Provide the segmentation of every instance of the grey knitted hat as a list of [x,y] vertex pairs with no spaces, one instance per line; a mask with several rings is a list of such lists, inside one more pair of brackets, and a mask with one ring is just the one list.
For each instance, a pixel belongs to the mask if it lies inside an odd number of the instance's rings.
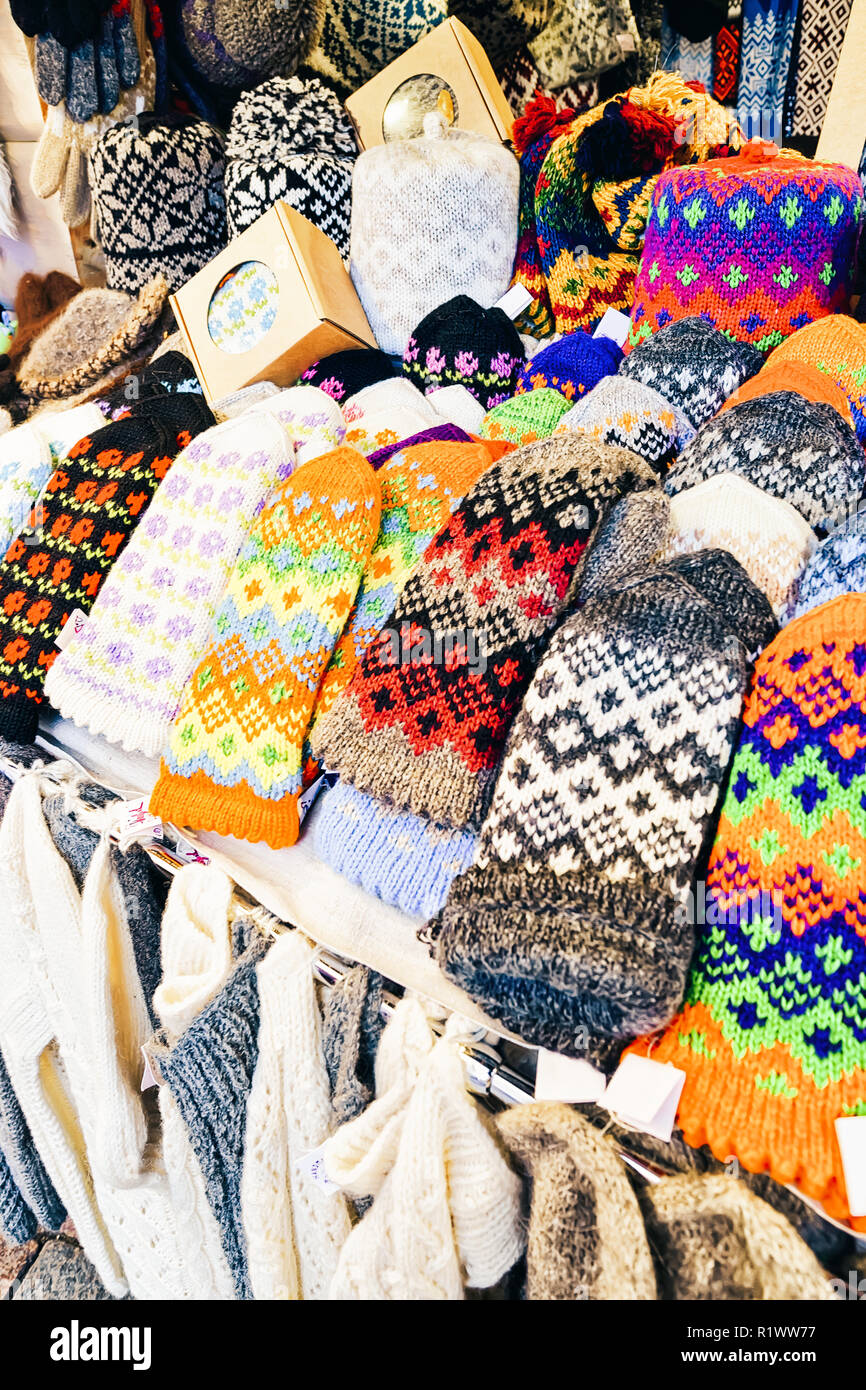
[[832,406],[807,400],[800,393],[783,391],[741,402],[704,426],[671,468],[664,486],[672,496],[719,473],[736,473],[771,495],[790,502],[814,529],[829,530],[855,506],[866,485],[866,457],[854,431]]
[[672,406],[680,410],[696,429],[717,413],[731,394],[760,369],[764,361],[763,355],[751,345],[735,342],[700,318],[689,317],[668,324],[637,347],[625,358],[619,369],[619,376],[651,386]]
[[334,241],[345,258],[349,253],[352,169],[358,150],[352,126],[335,94],[317,78],[276,77],[240,97],[232,116],[227,140],[225,185],[229,235],[233,239],[279,200],[284,200],[314,223]]
[[[764,611],[766,641],[776,628],[769,605],[731,556],[713,566],[696,561],[687,583],[681,565],[656,569],[622,580],[616,589],[592,599],[558,629],[536,673],[513,730],[472,868],[453,883],[448,903],[433,923],[439,965],[487,1011],[533,1043],[571,1055],[586,1054],[592,1036],[626,1040],[668,1022],[681,1003],[694,942],[687,897],[733,751],[747,679],[753,612]],[[719,592],[720,575],[739,582]]]
[[292,0],[278,4],[271,0],[213,0],[215,38],[230,58],[262,78],[278,75],[288,77],[295,73],[319,42],[325,15],[325,0]]
[[639,380],[618,375],[604,378],[561,419],[557,432],[576,430],[587,434],[601,442],[620,445],[636,453],[663,475],[670,463],[694,437],[696,431],[681,409],[671,404],[656,390]]

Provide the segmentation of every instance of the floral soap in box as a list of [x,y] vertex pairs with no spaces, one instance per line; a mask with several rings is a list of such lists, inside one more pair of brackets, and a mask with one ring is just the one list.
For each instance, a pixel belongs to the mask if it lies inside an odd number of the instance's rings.
[[342,349],[376,347],[376,341],[336,245],[322,231],[284,202],[278,202],[181,288],[170,302],[209,404],[253,382],[268,380],[279,386],[290,386],[315,360]]

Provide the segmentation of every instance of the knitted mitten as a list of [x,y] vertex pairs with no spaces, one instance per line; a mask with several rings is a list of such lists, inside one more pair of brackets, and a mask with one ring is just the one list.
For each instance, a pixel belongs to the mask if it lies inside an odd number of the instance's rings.
[[[542,660],[513,732],[471,871],[455,881],[447,905],[434,924],[438,963],[487,1010],[534,1043],[573,1055],[587,1051],[592,1035],[625,1039],[668,1021],[681,1002],[695,935],[688,908],[690,890],[733,749],[746,681],[754,607],[762,608],[765,640],[775,628],[769,606],[730,556],[689,584],[676,569],[652,571],[621,580],[617,588],[590,601],[559,628]],[[694,581],[703,581],[713,597],[702,596]]]
[[862,443],[866,440],[866,326],[843,314],[834,314],[805,326],[794,333],[771,354],[770,365],[783,365],[804,364],[812,366],[827,374],[847,395],[852,410],[855,430]]
[[614,444],[627,448],[649,463],[662,476],[668,466],[694,436],[695,431],[682,411],[669,403],[657,391],[641,382],[617,375],[603,378],[588,396],[581,399],[560,419],[556,432],[580,431],[603,443]]
[[[866,773],[866,698],[862,641],[866,596],[848,593],[788,624],[758,661],[707,874],[707,898],[684,1008],[660,1039],[634,1044],[660,1062],[671,1062],[686,1074],[677,1120],[689,1144],[708,1144],[720,1159],[736,1156],[745,1168],[797,1186],[839,1220],[849,1216],[841,1157],[834,1131],[835,1119],[866,1110],[866,1036],[864,1032],[866,959],[863,905],[866,859],[860,805]],[[852,1220],[856,1229],[866,1228],[863,1217]]]
[[734,1177],[708,1174],[670,1177],[642,1189],[640,1200],[650,1244],[655,1256],[662,1298],[666,1300],[791,1301],[832,1301],[836,1298],[825,1271],[788,1221]]
[[796,392],[781,392],[742,403],[705,425],[671,467],[664,486],[672,496],[717,474],[734,472],[773,496],[791,503],[814,529],[828,530],[855,508],[866,482],[866,461],[857,437],[831,406],[809,402]]
[[331,1089],[331,1103],[336,1121],[341,1124],[357,1117],[372,1100],[375,1082],[374,1069],[376,1055],[384,1025],[381,1009],[383,986],[382,976],[358,964],[347,971],[328,993],[323,1006],[322,1031],[322,1047]]
[[33,535],[14,540],[0,566],[0,732],[23,743],[35,736],[45,676],[58,653],[55,640],[75,607],[89,613],[103,580],[133,532],[176,454],[213,418],[200,396],[166,396],[150,402],[147,412],[109,425],[77,442],[48,481],[38,516],[32,513]]
[[255,403],[247,416],[248,420],[255,412],[273,416],[283,428],[290,444],[295,467],[341,446],[345,436],[345,426],[341,410],[335,401],[319,388],[305,385],[285,389]]
[[79,124],[83,124],[90,120],[100,109],[97,75],[96,47],[91,39],[69,51],[68,57],[66,103],[66,111],[70,119]]
[[532,1301],[611,1300],[655,1300],[657,1296],[653,1263],[638,1203],[629,1185],[625,1166],[608,1138],[601,1136],[581,1115],[566,1105],[551,1102],[516,1106],[497,1117],[497,1130],[515,1159],[530,1178],[530,1207],[527,1249],[527,1298]]
[[67,51],[54,36],[46,33],[36,37],[33,65],[38,95],[48,106],[55,105],[65,98],[67,91],[67,69],[69,58]]
[[545,439],[553,434],[562,417],[568,410],[568,399],[558,390],[548,387],[540,387],[505,400],[487,412],[477,430],[481,439],[504,440],[518,446]]
[[396,377],[399,373],[391,358],[379,349],[350,349],[331,354],[315,362],[300,375],[299,384],[307,384],[317,387],[333,398],[340,405],[368,386]]
[[473,435],[477,434],[486,412],[484,407],[464,386],[453,385],[436,388],[428,393],[427,398],[439,417],[459,427]]
[[793,619],[841,594],[866,592],[866,516],[858,511],[841,527],[825,538],[818,546],[793,588],[787,619]]
[[725,550],[737,559],[757,586],[765,593],[778,617],[786,609],[790,593],[817,543],[816,535],[798,510],[790,502],[775,498],[735,473],[721,473],[695,486],[678,493],[671,499],[669,530],[658,555],[662,561],[708,548]]
[[208,644],[215,613],[243,543],[268,494],[291,471],[292,455],[287,436],[276,420],[257,411],[209,430],[192,442],[173,465],[131,541],[111,571],[86,624],[59,655],[46,678],[45,697],[68,719],[131,750],[155,757],[165,745],[189,677]]
[[97,405],[86,404],[64,411],[44,411],[0,438],[0,548],[4,552],[26,524],[29,514],[54,470],[72,446],[84,437],[103,427],[105,420]]
[[111,29],[120,86],[125,89],[134,86],[140,79],[140,57],[131,15],[131,0],[115,0],[111,7]]
[[[95,43],[97,98],[99,113],[108,114],[115,107],[119,99],[121,86],[117,65],[117,50],[115,46],[114,19],[109,11],[103,18],[102,25]],[[137,48],[134,48],[136,63],[136,75],[132,82],[123,84],[130,87],[139,77]]]
[[724,334],[701,319],[689,317],[668,324],[632,351],[619,368],[619,375],[631,381],[638,381],[653,388],[671,405],[682,411],[695,429],[716,414],[727,398],[763,365],[763,355],[752,345],[734,342]]
[[622,351],[613,340],[604,336],[593,337],[580,329],[564,336],[535,354],[521,370],[515,390],[515,395],[548,387],[554,389],[571,401],[585,396],[604,379],[616,373],[623,358]]
[[350,610],[380,525],[380,486],[367,461],[351,449],[338,449],[306,464],[287,480],[264,509],[239,558],[215,622],[215,640],[187,686],[151,802],[153,812],[171,821],[269,843],[274,848],[294,843],[299,832],[298,799],[302,791],[302,750],[321,679]]

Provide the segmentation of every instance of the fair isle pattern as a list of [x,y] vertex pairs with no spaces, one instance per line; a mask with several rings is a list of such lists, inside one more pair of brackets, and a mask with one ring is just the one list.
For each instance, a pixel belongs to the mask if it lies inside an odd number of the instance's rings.
[[202,434],[187,447],[163,482],[135,534],[113,568],[82,631],[59,654],[46,680],[46,697],[63,716],[131,751],[155,757],[165,746],[186,685],[211,636],[213,620],[242,545],[270,491],[292,471],[292,450],[278,421],[254,414],[231,420]]
[[774,366],[795,362],[813,366],[830,377],[847,395],[851,408],[858,439],[866,446],[866,326],[841,312],[808,325],[794,334],[773,353],[771,360]]
[[395,446],[432,426],[430,417],[409,406],[399,406],[393,409],[380,411],[346,423],[345,444],[366,456],[376,453],[385,448]]
[[675,320],[647,338],[628,354],[619,369],[618,376],[650,386],[673,406],[682,412],[695,429],[717,414],[732,394],[763,367],[763,357],[751,344],[735,342],[700,318],[689,317]]
[[866,592],[866,514],[859,510],[820,544],[802,574],[792,594],[788,620],[799,617],[810,610],[842,594]]
[[348,92],[356,90],[448,17],[447,0],[378,0],[374,6],[367,0],[326,0],[324,26],[319,44],[308,60],[308,66]]
[[785,94],[791,60],[798,5],[798,0],[743,0],[741,59],[737,104],[737,114],[746,140],[756,137],[782,144]]
[[[633,1045],[687,1074],[677,1116],[684,1138],[693,1146],[708,1144],[724,1162],[735,1155],[746,1168],[792,1184],[823,1204],[831,1217],[844,1220],[850,1215],[834,1122],[836,1117],[866,1115],[866,830],[863,808],[866,786],[866,595],[843,595],[788,625],[759,659],[707,874],[707,906],[684,1008],[661,1038]],[[852,1224],[866,1230],[862,1216]]]
[[569,409],[569,400],[558,390],[551,387],[539,387],[524,392],[500,403],[487,412],[478,429],[479,437],[493,441],[503,441],[519,446],[546,439],[553,434],[562,417]]
[[682,412],[668,402],[656,391],[640,382],[617,375],[601,380],[586,398],[579,400],[561,419],[554,433],[581,432],[603,443],[616,445],[628,449],[649,463],[661,476],[684,446],[694,438],[695,430]]
[[641,38],[628,0],[584,0],[578,5],[572,0],[553,0],[549,21],[527,45],[529,53],[538,68],[543,86],[556,90],[578,80],[594,77],[620,64],[626,54],[621,38],[630,42],[629,52],[640,50]]
[[687,316],[700,316],[736,340],[751,343],[766,353],[804,325],[848,307],[852,268],[863,204],[863,190],[858,176],[844,165],[808,160],[792,152],[761,162],[747,156],[709,161],[696,167],[668,170],[658,178],[652,195],[640,268],[636,281],[629,341],[634,344],[665,325]]
[[249,413],[261,413],[273,416],[283,428],[293,451],[296,467],[324,453],[330,452],[344,443],[346,431],[341,409],[328,393],[317,387],[304,384],[282,390],[255,405]]
[[299,831],[298,799],[302,789],[302,749],[322,675],[352,606],[380,524],[380,489],[376,475],[358,452],[343,447],[304,465],[286,481],[263,511],[238,560],[216,618],[214,641],[189,681],[150,804],[154,813],[174,822],[281,847],[295,842]]

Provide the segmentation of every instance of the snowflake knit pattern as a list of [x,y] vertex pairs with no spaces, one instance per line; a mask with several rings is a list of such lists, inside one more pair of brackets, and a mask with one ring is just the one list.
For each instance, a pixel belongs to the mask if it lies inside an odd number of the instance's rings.
[[[849,1217],[843,1169],[834,1130],[835,1118],[866,1114],[866,834],[862,804],[866,790],[866,670],[863,641],[866,595],[843,595],[788,625],[759,659],[708,870],[706,914],[682,1012],[651,1047],[653,1060],[672,1063],[687,1075],[676,1119],[689,1145],[708,1145],[723,1162],[735,1155],[745,1168],[797,1186],[839,1220]],[[633,1050],[647,1052],[651,1045],[642,1039]],[[853,1220],[855,1228],[866,1229],[863,1217]]]
[[146,412],[111,424],[76,443],[48,481],[43,498],[31,514],[32,534],[14,540],[0,566],[0,732],[17,742],[30,742],[35,737],[45,677],[58,653],[56,638],[75,607],[88,614],[104,579],[139,522],[177,453],[214,418],[199,396],[165,396],[148,403]]
[[862,185],[856,173],[842,165],[807,160],[791,152],[760,161],[749,146],[748,153],[735,158],[712,160],[693,168],[672,169],[660,176],[653,190],[641,264],[636,281],[629,341],[633,345],[672,320],[699,315],[737,340],[753,343],[762,353],[771,350],[798,328],[848,306],[852,267],[863,203]]
[[254,412],[206,431],[188,446],[160,486],[150,508],[102,588],[88,622],[59,655],[46,679],[46,696],[64,717],[131,750],[153,757],[164,749],[188,679],[208,644],[215,615],[242,545],[270,491],[291,473],[293,456],[288,437],[276,420]]
[[789,621],[842,594],[866,592],[866,514],[858,511],[819,545],[802,574],[791,596],[790,608],[787,616]]
[[358,452],[342,447],[304,465],[285,482],[262,513],[237,562],[215,622],[215,639],[187,686],[150,804],[154,814],[177,823],[283,847],[296,841],[299,829],[298,800],[302,790],[302,750],[321,679],[349,614],[379,529],[381,492],[377,476]]

